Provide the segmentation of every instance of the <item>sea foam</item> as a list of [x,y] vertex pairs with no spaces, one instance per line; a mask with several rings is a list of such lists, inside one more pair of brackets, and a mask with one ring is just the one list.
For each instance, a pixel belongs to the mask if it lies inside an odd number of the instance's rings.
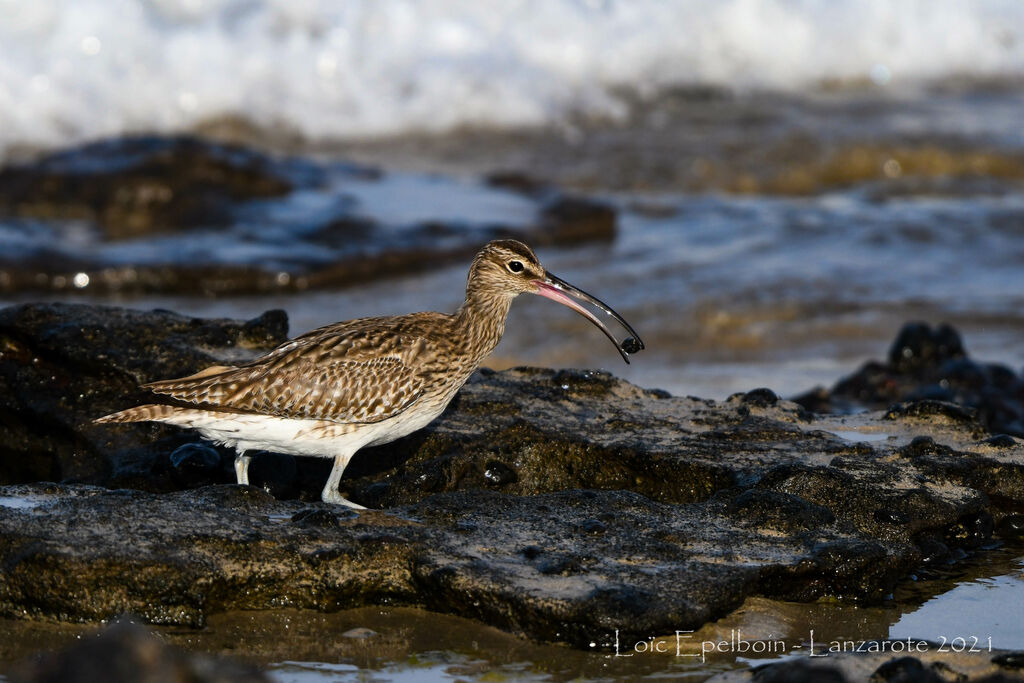
[[920,83],[951,76],[971,78],[1018,78],[1024,71],[1024,4],[1016,0],[523,0],[506,2],[467,0],[0,0],[0,155],[16,146],[51,147],[109,134],[185,131],[207,120],[230,117],[315,138],[355,138],[448,130],[461,126],[503,127],[551,124],[575,112],[615,117],[624,114],[622,92],[653,96],[665,88],[700,84],[735,89],[807,90],[827,81],[865,81],[883,85]]

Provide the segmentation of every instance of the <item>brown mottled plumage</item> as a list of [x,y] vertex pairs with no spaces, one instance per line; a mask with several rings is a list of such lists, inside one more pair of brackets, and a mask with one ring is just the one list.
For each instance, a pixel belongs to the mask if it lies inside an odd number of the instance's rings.
[[124,410],[95,420],[104,423],[158,421],[192,427],[210,440],[234,447],[238,452],[235,464],[239,484],[248,484],[246,451],[261,450],[335,458],[334,467],[321,496],[324,501],[359,507],[340,496],[336,486],[351,456],[364,446],[389,442],[425,426],[440,414],[476,368],[500,341],[512,299],[524,292],[540,294],[576,309],[616,340],[600,321],[565,295],[571,295],[589,301],[612,315],[636,337],[629,325],[600,302],[546,272],[529,247],[515,240],[489,242],[476,256],[470,268],[465,301],[453,315],[429,312],[390,317],[364,318],[332,324],[294,338],[261,358],[235,366],[213,366],[191,376],[142,385],[154,392],[194,406],[150,404]]

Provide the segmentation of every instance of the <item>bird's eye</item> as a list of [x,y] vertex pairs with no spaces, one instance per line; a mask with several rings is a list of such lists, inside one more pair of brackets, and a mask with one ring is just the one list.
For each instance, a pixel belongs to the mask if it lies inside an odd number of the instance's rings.
[[508,262],[507,266],[508,270],[514,273],[518,273],[523,271],[524,267],[523,263],[517,260],[513,260]]

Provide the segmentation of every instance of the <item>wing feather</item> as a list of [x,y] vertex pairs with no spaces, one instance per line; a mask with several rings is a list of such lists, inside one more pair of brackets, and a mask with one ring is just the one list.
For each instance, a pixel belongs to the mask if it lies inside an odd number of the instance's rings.
[[378,422],[403,412],[423,394],[424,382],[417,372],[418,361],[430,343],[420,336],[371,334],[369,330],[350,324],[341,329],[325,328],[287,342],[262,358],[234,367],[214,366],[189,377],[150,383],[143,387],[182,401],[282,417],[365,423]]

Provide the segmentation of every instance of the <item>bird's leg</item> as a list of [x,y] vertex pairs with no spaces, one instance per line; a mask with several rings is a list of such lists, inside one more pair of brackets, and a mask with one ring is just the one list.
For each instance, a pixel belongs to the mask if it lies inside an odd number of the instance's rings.
[[252,457],[244,455],[244,451],[240,451],[236,455],[234,462],[234,466],[238,485],[249,485],[248,474],[248,468]]
[[321,498],[323,502],[342,505],[356,509],[366,509],[365,507],[352,502],[344,498],[338,491],[338,487],[342,474],[351,458],[355,452],[349,452],[338,455],[334,458],[334,463],[330,474],[322,493]]

